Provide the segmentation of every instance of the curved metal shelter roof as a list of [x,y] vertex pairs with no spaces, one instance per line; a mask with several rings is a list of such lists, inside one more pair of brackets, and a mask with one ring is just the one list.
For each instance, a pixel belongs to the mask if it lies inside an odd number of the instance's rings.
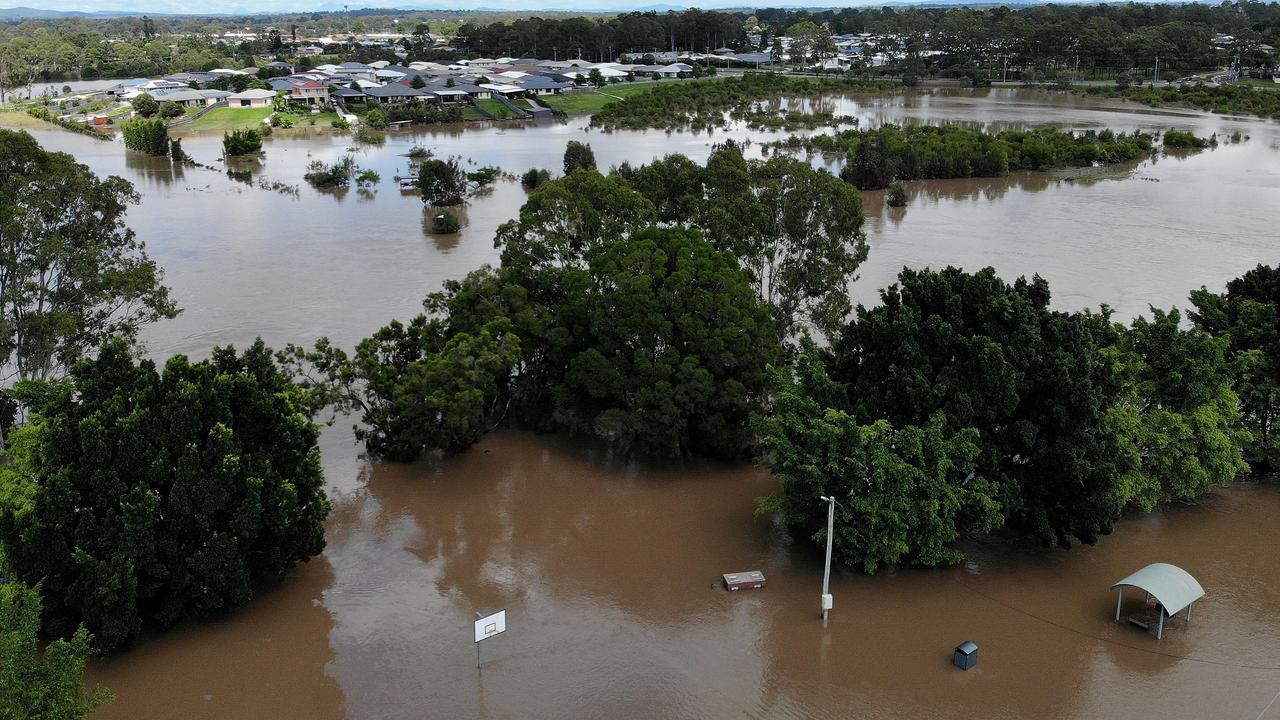
[[1198,582],[1187,572],[1173,565],[1165,563],[1153,563],[1113,584],[1110,589],[1126,586],[1137,587],[1151,594],[1165,609],[1170,616],[1175,615],[1196,600],[1204,596],[1205,592]]

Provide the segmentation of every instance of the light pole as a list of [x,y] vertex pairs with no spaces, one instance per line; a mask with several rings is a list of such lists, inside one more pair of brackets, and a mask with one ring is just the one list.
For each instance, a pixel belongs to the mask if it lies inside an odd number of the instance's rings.
[[829,591],[829,581],[831,566],[834,516],[836,501],[834,496],[820,496],[820,500],[828,503],[827,543],[821,603],[822,615],[824,622],[827,620],[829,612],[833,605],[833,598]]

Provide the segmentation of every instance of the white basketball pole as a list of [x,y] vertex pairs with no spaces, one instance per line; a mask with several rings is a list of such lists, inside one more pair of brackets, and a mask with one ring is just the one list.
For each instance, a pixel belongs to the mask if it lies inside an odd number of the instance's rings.
[[825,623],[828,617],[829,612],[833,605],[833,598],[829,591],[829,580],[831,567],[835,500],[834,495],[829,497],[823,496],[819,499],[828,503],[827,543],[822,594],[821,601],[822,617]]

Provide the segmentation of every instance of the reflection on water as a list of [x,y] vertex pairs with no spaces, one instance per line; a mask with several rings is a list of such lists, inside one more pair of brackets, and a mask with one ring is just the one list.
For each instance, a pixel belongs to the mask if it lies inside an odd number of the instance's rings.
[[[1270,484],[1236,486],[1195,507],[1127,520],[1098,546],[1061,553],[975,542],[963,568],[833,577],[837,608],[825,630],[816,618],[820,560],[752,511],[775,483],[757,468],[696,463],[672,467],[628,463],[556,438],[500,432],[459,458],[407,466],[364,463],[345,426],[321,438],[333,505],[326,551],[277,588],[224,622],[186,625],[94,667],[91,676],[121,694],[103,718],[348,717],[352,718],[787,717],[1095,718],[1131,714],[1175,718],[1256,718],[1279,685],[1280,564],[1271,549],[1280,539],[1280,491]],[[300,186],[299,197],[249,188],[217,170],[182,169],[124,152],[120,145],[60,132],[36,133],[46,146],[71,152],[97,171],[130,178],[143,197],[128,219],[162,267],[184,314],[145,331],[152,353],[204,355],[214,343],[307,342],[326,334],[347,348],[392,318],[418,313],[424,294],[496,257],[492,236],[528,196],[516,181],[502,181],[463,209],[460,235],[433,236],[419,197],[399,191],[393,178],[413,173],[406,154],[413,145],[518,175],[533,166],[558,170],[567,139],[591,142],[601,168],[681,152],[701,162],[714,144],[731,137],[754,148],[777,136],[734,128],[713,133],[594,132],[578,119],[565,123],[447,127],[389,135],[385,147],[359,147],[357,161],[384,178],[374,193],[325,194],[300,179],[310,161],[336,162],[352,145],[348,136],[310,130],[272,135],[254,177]],[[882,193],[865,193],[870,258],[850,292],[867,303],[905,265],[993,265],[1007,277],[1039,272],[1051,282],[1059,308],[1114,306],[1122,317],[1183,301],[1190,287],[1216,287],[1258,262],[1276,262],[1275,223],[1280,196],[1275,124],[1048,93],[1002,90],[921,92],[892,98],[837,98],[831,111],[858,116],[863,124],[954,121],[990,129],[1041,125],[1250,134],[1249,143],[1140,163],[1126,179],[1079,183],[1048,175],[911,183],[907,208],[885,209]],[[1162,642],[1110,622],[1114,580],[1157,559],[1187,566],[1209,592],[1190,626],[1174,628]],[[484,646],[484,673],[476,673],[469,624],[474,610],[509,609],[510,631]],[[770,576],[767,591],[729,595],[715,586],[720,573],[753,568]],[[983,647],[979,668],[962,674],[947,665],[951,647],[967,638]],[[197,161],[220,169],[221,136],[190,136],[183,146]]]

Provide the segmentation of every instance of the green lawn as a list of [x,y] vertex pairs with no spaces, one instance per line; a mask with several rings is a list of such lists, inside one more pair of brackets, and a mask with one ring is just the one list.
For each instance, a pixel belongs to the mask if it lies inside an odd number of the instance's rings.
[[488,117],[475,108],[470,106],[463,108],[462,115],[464,120],[484,120],[489,119]]
[[476,99],[475,104],[496,119],[507,119],[517,117],[516,113],[498,100],[488,99]]
[[569,114],[588,114],[596,112],[608,104],[616,101],[620,98],[625,98],[648,91],[660,83],[645,82],[607,85],[596,90],[559,95],[540,96],[539,101],[548,107]]
[[1239,85],[1244,85],[1254,87],[1258,89],[1269,90],[1280,90],[1280,84],[1270,80],[1266,80],[1255,78],[1242,78],[1233,83]]
[[58,128],[58,126],[48,122],[36,118],[24,111],[15,111],[5,110],[0,112],[0,127],[16,129],[38,129],[45,130]]
[[175,132],[222,132],[234,129],[259,126],[272,112],[272,108],[241,108],[224,107],[213,109],[203,116],[188,124],[173,128]]
[[293,121],[292,128],[321,127],[328,127],[332,126],[333,122],[339,119],[338,115],[330,110],[315,114],[287,114]]

